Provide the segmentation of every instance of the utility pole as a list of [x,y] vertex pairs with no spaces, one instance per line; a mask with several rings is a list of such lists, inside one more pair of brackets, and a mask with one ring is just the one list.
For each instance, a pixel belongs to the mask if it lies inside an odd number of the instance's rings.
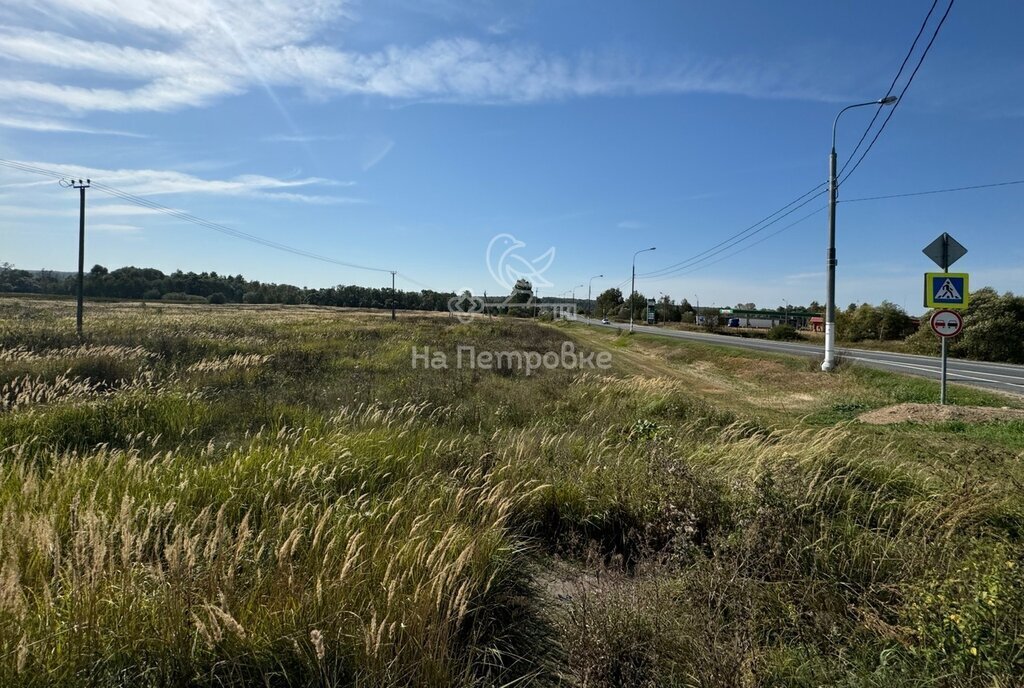
[[83,180],[79,179],[76,181],[72,180],[69,186],[80,191],[80,211],[79,236],[77,302],[76,323],[76,331],[79,338],[83,337],[83,310],[84,288],[84,259],[85,237],[85,206],[86,190],[92,184],[90,179]]
[[396,307],[395,298],[396,294],[395,287],[395,281],[396,271],[391,271],[392,281],[391,292],[392,320],[395,321],[396,319]]
[[887,96],[882,99],[849,105],[838,112],[834,120],[832,130],[832,145],[829,157],[829,202],[828,245],[826,257],[827,280],[826,285],[825,345],[824,358],[821,369],[827,373],[835,368],[835,309],[836,255],[836,206],[839,181],[837,175],[836,129],[840,116],[849,109],[873,105],[886,106],[896,104],[897,96]]

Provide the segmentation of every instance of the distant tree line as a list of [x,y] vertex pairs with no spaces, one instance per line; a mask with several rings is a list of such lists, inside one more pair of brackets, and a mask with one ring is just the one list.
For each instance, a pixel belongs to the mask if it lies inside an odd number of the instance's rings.
[[[168,274],[153,268],[127,267],[111,270],[96,264],[84,276],[84,292],[87,297],[219,303],[274,304],[299,304],[367,308],[390,308],[392,297],[397,308],[440,311],[447,310],[449,300],[455,294],[425,290],[417,292],[397,290],[393,292],[389,287],[366,287],[351,285],[312,289],[290,285],[246,280],[242,275],[220,275],[215,272],[198,273],[178,271]],[[0,292],[35,294],[73,295],[77,293],[77,276],[57,272],[19,270],[9,263],[0,263]]]

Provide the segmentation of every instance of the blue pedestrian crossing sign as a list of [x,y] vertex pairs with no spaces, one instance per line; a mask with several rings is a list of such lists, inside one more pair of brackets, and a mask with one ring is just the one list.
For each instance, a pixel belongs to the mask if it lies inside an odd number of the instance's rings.
[[931,308],[940,308],[961,310],[968,308],[969,290],[969,275],[965,273],[925,273],[925,306]]

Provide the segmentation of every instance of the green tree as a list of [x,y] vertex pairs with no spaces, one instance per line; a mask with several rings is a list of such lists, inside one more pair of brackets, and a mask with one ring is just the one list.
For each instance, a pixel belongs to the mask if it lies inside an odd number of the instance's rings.
[[610,315],[616,315],[623,304],[624,300],[621,290],[618,288],[610,288],[599,294],[595,301],[597,314],[602,317],[606,317]]
[[[517,281],[508,299],[507,303],[512,304],[527,304],[532,302],[533,298],[533,290],[531,282],[521,277]],[[534,308],[521,306],[519,307],[510,307],[507,314],[517,317],[528,317],[534,314]]]
[[876,307],[869,304],[863,304],[852,310],[837,313],[837,335],[840,340],[854,342],[872,339],[883,340],[901,340],[912,334],[915,329],[914,321],[897,305],[884,300],[881,305]]
[[954,348],[956,354],[983,360],[1016,363],[1024,363],[1024,296],[1016,296],[1009,291],[1001,296],[990,287],[972,293],[965,321],[965,329]]
[[646,321],[647,299],[642,293],[634,291],[627,305],[626,317],[628,318],[631,309],[634,320]]
[[668,295],[663,295],[659,302],[657,310],[657,317],[660,322],[680,322],[682,319],[682,314],[681,307],[674,304]]

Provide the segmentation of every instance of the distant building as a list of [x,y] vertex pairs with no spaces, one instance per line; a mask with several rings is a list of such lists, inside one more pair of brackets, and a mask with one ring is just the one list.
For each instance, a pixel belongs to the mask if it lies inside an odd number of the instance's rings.
[[740,327],[768,329],[774,326],[787,323],[797,328],[813,327],[813,320],[822,321],[821,317],[817,316],[813,313],[801,311],[767,311],[728,309],[721,309],[721,314],[727,316],[732,320],[738,320],[738,324],[733,326]]

